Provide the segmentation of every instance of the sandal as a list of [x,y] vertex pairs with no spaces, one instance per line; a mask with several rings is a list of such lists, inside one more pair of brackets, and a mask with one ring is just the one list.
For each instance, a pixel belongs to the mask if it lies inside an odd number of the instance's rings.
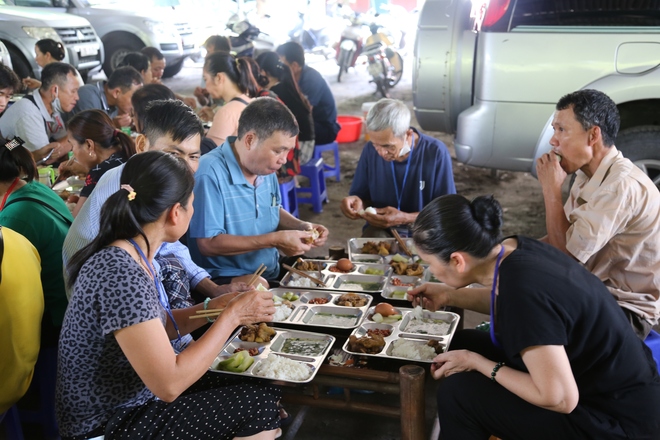
[[278,404],[278,407],[281,421],[280,424],[281,427],[284,428],[290,425],[293,421],[293,417],[290,416],[285,409],[281,404]]

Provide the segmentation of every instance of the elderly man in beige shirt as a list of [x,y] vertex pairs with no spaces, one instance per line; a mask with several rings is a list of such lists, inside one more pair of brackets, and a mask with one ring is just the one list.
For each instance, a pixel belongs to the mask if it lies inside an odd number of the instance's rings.
[[[594,90],[581,90],[562,97],[558,103],[552,124],[554,134],[550,141],[552,150],[537,160],[537,172],[542,188],[546,211],[546,226],[548,235],[542,239],[577,259],[607,286],[630,321],[633,328],[640,338],[644,339],[660,316],[660,193],[650,178],[617,150],[614,143],[619,127],[619,114],[615,103],[604,93]],[[562,206],[562,186],[567,174],[575,173],[576,177],[567,202]]]

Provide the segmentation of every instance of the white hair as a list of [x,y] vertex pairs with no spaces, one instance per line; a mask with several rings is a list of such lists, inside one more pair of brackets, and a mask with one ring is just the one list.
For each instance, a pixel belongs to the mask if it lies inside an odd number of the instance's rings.
[[367,115],[366,122],[368,131],[378,132],[390,128],[394,136],[400,138],[404,137],[410,127],[411,115],[410,110],[402,101],[384,98],[376,103],[369,111]]

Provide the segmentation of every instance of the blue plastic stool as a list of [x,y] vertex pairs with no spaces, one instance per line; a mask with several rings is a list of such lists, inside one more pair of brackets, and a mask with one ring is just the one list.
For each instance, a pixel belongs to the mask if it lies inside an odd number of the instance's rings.
[[298,203],[295,184],[295,179],[292,179],[288,182],[286,182],[279,185],[280,195],[281,193],[282,208],[294,216],[294,217],[299,218],[299,214]]
[[296,188],[297,203],[311,203],[315,213],[321,213],[323,209],[322,204],[329,201],[326,186],[322,158],[313,158],[306,164],[301,166],[301,174],[309,179],[310,183],[310,187]]
[[660,372],[660,334],[653,330],[651,331],[644,341],[651,351],[654,359]]
[[43,428],[44,437],[48,439],[60,438],[55,413],[55,393],[57,370],[57,347],[42,347],[37,360],[31,388],[36,388],[38,395],[38,400],[39,408],[36,410],[19,410],[21,422],[41,424]]
[[339,155],[338,142],[334,140],[334,142],[327,144],[315,145],[314,150],[313,159],[322,158],[322,153],[326,151],[332,151],[334,155],[334,166],[331,166],[325,163],[324,164],[324,177],[326,178],[334,176],[337,182],[341,181],[340,180],[340,159]]
[[7,439],[12,440],[24,440],[19,414],[17,407],[14,405],[5,413],[0,416],[0,420],[5,426],[6,433]]

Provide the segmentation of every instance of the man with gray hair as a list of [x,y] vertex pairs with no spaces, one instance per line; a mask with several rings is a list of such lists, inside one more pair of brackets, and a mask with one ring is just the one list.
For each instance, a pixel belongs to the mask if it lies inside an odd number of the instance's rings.
[[451,158],[447,148],[442,142],[421,133],[416,129],[410,126],[411,116],[409,109],[403,102],[390,99],[381,99],[372,107],[367,116],[367,132],[370,140],[363,149],[348,196],[342,200],[341,210],[348,219],[363,219],[367,221],[362,233],[362,237],[391,237],[390,228],[395,228],[402,236],[409,237],[409,225],[414,222],[418,214],[431,200],[442,195],[456,193],[453,176]]
[[294,116],[281,102],[271,98],[257,98],[245,107],[239,119],[237,137],[229,136],[223,144],[202,157],[195,177],[194,200],[193,204],[195,212],[190,223],[188,243],[193,260],[211,274],[213,281],[219,284],[247,281],[263,262],[267,267],[262,277],[269,282],[277,282],[281,277],[278,251],[287,256],[300,255],[314,247],[324,245],[329,232],[324,226],[301,221],[294,217],[281,207],[280,192],[276,173],[286,161],[289,151],[295,147],[298,126]]

